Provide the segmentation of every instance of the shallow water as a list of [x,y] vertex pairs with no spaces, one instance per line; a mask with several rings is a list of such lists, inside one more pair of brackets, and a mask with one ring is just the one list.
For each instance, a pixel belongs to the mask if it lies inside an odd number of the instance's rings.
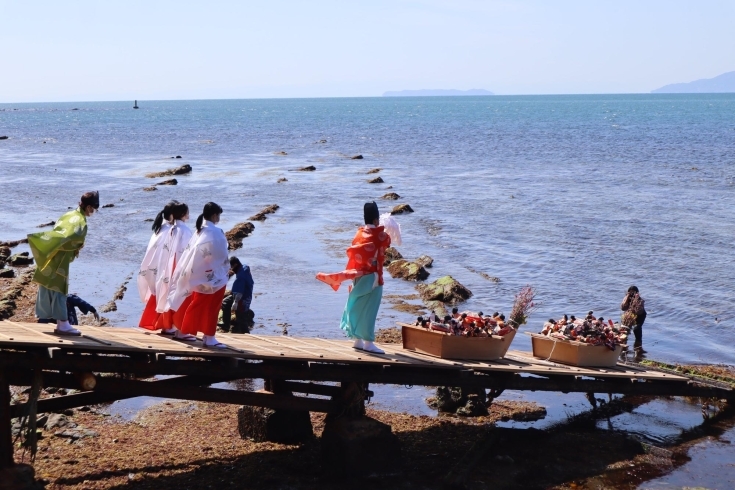
[[[206,201],[215,200],[225,209],[220,226],[226,230],[272,203],[282,206],[264,222],[255,222],[255,231],[236,254],[253,269],[256,295],[253,304],[259,333],[280,334],[286,322],[290,336],[342,337],[338,324],[346,296],[313,279],[317,272],[343,269],[344,252],[361,220],[362,203],[375,198],[384,212],[397,203],[409,203],[417,212],[399,217],[404,233],[403,255],[410,258],[426,253],[435,258],[430,280],[450,273],[474,292],[466,308],[509,313],[514,294],[526,283],[536,286],[540,307],[524,330],[537,331],[546,318],[594,310],[598,316],[619,319],[619,304],[628,285],[637,284],[645,298],[648,312],[643,341],[652,358],[670,362],[735,364],[735,352],[727,341],[735,326],[732,288],[735,278],[731,248],[734,226],[735,95],[651,95],[194,101],[141,102],[137,112],[128,103],[0,104],[0,134],[11,138],[0,142],[0,178],[3,218],[0,240],[18,239],[73,207],[84,190],[99,189],[102,203],[115,203],[90,219],[86,247],[71,269],[71,290],[97,306],[106,303],[128,275],[136,273],[150,234],[150,219],[169,198],[188,202],[194,218]],[[636,433],[642,419],[659,428],[642,436],[666,440],[689,421],[690,413],[683,407],[654,405],[613,421],[613,426]],[[423,401],[430,389],[376,386],[375,406],[431,414]],[[582,395],[505,393],[506,397],[538,400],[550,410],[545,424],[587,408]],[[114,325],[135,325],[143,308],[132,281],[116,312],[106,314]],[[193,165],[193,174],[176,177],[180,184],[145,193],[142,188],[164,179],[147,179],[143,175],[186,163]],[[381,328],[412,319],[384,302],[377,323]],[[385,294],[413,294],[413,284],[386,277]],[[368,184],[367,170],[380,167],[385,184]],[[529,338],[519,334],[512,348],[530,351]],[[121,413],[147,400],[118,402]],[[402,195],[398,202],[378,199],[388,191]],[[293,172],[306,164],[318,167],[316,172]],[[500,278],[498,283],[485,279],[480,273]],[[364,160],[348,159],[359,152]]]

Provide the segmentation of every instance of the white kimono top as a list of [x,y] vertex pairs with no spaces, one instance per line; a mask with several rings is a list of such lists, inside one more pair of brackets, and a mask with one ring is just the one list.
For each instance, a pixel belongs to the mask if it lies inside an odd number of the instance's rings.
[[159,271],[160,260],[163,250],[163,246],[166,238],[172,226],[168,222],[164,222],[158,233],[151,236],[142,262],[139,271],[137,282],[138,292],[143,303],[147,303],[150,296],[156,294],[156,282]]
[[227,286],[229,268],[228,243],[223,231],[211,222],[204,219],[201,231],[193,235],[177,266],[173,276],[168,305],[170,309],[177,310],[188,296],[196,292],[206,294],[212,294]]
[[168,303],[168,299],[172,286],[172,277],[182,258],[184,252],[188,244],[192,237],[192,232],[185,222],[177,219],[171,228],[166,238],[164,246],[164,253],[161,254],[161,261],[156,283],[156,291],[157,299],[156,312],[163,313],[169,310]]

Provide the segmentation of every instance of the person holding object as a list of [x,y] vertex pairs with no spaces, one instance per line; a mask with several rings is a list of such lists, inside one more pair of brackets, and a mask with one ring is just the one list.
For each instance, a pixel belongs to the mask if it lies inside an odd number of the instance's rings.
[[645,301],[640,295],[637,287],[633,285],[629,287],[621,305],[622,314],[621,323],[626,326],[632,329],[635,337],[634,348],[637,357],[646,352],[642,347],[642,327],[647,315],[645,308]]
[[156,284],[162,260],[162,255],[168,255],[167,251],[164,246],[167,237],[172,226],[172,207],[179,202],[171,201],[157,214],[152,226],[153,233],[149,241],[146,252],[139,270],[137,284],[140,297],[145,305],[138,327],[155,330],[159,314],[156,310],[157,299],[156,290]]
[[235,325],[232,330],[233,333],[249,333],[249,328],[247,316],[252,300],[254,281],[249,266],[243,263],[235,256],[229,258],[230,268],[229,275],[235,275],[235,280],[231,289],[232,294],[224,299],[222,303],[223,323],[222,329],[226,332],[230,331],[231,312],[234,308],[236,316],[236,320]]
[[[373,202],[364,204],[364,226],[358,229],[351,246],[347,249],[348,262],[345,270],[334,274],[318,273],[316,278],[324,282],[337,291],[343,281],[353,280],[342,318],[340,328],[345,331],[349,338],[355,339],[354,348],[378,354],[385,354],[382,350],[374,345],[375,335],[375,322],[382,297],[383,283],[383,266],[385,250],[392,244],[392,237],[400,245],[400,227],[390,215],[380,216],[377,204]],[[381,220],[385,222],[382,226]],[[393,236],[389,236],[389,231]]]
[[[209,202],[204,207],[203,213],[196,219],[196,231],[182,255],[172,279],[174,286],[169,294],[169,306],[177,312],[176,316],[183,315],[180,328],[185,340],[195,340],[197,332],[201,331],[204,335],[204,347],[227,348],[225,344],[218,342],[215,337],[218,316],[228,280],[229,263],[228,254],[228,243],[223,231],[215,225],[219,222],[222,209],[217,203]],[[184,303],[190,296],[191,300],[187,307]]]
[[77,209],[68,212],[61,216],[52,230],[28,235],[28,242],[37,265],[33,279],[39,286],[35,310],[37,318],[48,318],[56,320],[56,325],[55,334],[79,336],[81,332],[70,325],[67,304],[67,297],[69,285],[69,270],[71,262],[76,258],[83,247],[87,232],[87,220],[99,207],[99,193],[95,191],[83,194]]

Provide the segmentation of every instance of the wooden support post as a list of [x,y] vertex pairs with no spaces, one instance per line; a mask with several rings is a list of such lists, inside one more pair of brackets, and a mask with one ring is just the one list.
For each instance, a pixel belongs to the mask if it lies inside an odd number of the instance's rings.
[[6,377],[6,372],[4,368],[0,370],[0,470],[14,466],[10,410],[10,387]]

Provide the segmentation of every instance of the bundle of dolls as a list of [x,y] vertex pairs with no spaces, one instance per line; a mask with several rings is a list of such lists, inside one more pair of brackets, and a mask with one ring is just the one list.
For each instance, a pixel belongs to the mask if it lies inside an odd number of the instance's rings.
[[497,312],[490,316],[486,316],[481,312],[467,312],[459,313],[455,307],[451,315],[448,315],[441,319],[434,313],[425,318],[421,316],[417,318],[415,325],[424,328],[449,335],[469,337],[481,337],[504,336],[513,330],[512,326],[506,323],[504,315]]
[[602,317],[596,318],[590,310],[584,319],[578,319],[574,315],[570,316],[565,315],[558,320],[550,319],[544,324],[541,334],[554,338],[564,340],[569,340],[596,345],[604,345],[613,351],[617,345],[625,345],[629,332],[627,327],[614,323],[611,319],[606,320]]

